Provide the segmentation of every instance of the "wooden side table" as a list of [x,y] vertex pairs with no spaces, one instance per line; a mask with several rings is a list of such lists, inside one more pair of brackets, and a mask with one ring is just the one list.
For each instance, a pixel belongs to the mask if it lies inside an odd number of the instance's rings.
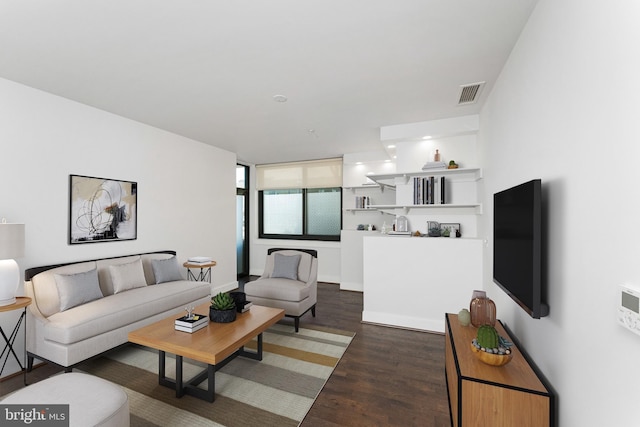
[[[0,325],[0,333],[5,341],[5,345],[0,356],[0,361],[4,356],[4,360],[0,369],[0,377],[1,377],[7,362],[10,354],[12,354],[24,373],[24,381],[26,385],[26,316],[26,307],[30,305],[32,301],[32,299],[28,297],[16,297],[16,302],[10,305],[0,306],[0,312],[6,312],[21,309],[23,310],[13,330],[8,337]],[[23,320],[25,324],[25,350],[23,355],[24,367],[13,347],[14,343]]]
[[[211,268],[217,265],[216,261],[212,261],[205,263],[197,263],[186,261],[183,265],[187,270],[187,279],[195,281],[209,281],[211,284]],[[192,272],[191,269],[198,269],[199,267],[200,271],[197,275]]]

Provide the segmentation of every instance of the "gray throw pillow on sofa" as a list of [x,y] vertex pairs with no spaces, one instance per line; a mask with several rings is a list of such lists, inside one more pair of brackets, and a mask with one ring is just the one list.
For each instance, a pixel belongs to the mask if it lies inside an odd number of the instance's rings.
[[298,268],[301,256],[302,255],[284,255],[276,253],[274,255],[274,267],[273,272],[271,275],[272,278],[285,278],[293,280],[298,280]]
[[180,268],[178,264],[177,257],[173,256],[173,257],[166,259],[155,259],[151,260],[153,272],[155,279],[155,283],[158,284],[166,282],[184,280],[180,272]]
[[66,275],[60,274],[54,274],[55,281],[59,296],[60,302],[60,311],[64,311],[71,308],[103,297],[99,284],[97,270],[95,268],[86,272]]

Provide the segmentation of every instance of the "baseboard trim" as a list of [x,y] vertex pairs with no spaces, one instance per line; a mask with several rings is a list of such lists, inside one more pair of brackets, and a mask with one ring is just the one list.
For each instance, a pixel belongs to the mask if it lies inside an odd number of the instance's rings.
[[371,323],[375,324],[409,329],[413,330],[429,332],[444,333],[444,312],[441,319],[432,319],[412,317],[380,312],[365,311],[362,312],[362,319],[363,323]]

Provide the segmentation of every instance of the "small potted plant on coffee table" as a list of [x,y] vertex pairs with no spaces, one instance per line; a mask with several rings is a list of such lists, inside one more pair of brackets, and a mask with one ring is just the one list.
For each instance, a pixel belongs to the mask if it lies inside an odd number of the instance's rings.
[[222,292],[211,298],[211,304],[209,314],[211,321],[219,323],[226,323],[233,322],[236,318],[236,307],[233,298],[227,293],[222,293]]

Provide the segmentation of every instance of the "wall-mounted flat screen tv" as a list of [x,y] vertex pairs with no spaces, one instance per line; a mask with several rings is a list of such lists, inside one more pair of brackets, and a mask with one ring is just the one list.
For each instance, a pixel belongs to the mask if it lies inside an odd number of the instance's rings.
[[547,304],[543,300],[543,271],[542,188],[541,179],[536,179],[494,194],[493,253],[493,280],[501,288],[532,317],[537,319],[548,315],[549,309]]

